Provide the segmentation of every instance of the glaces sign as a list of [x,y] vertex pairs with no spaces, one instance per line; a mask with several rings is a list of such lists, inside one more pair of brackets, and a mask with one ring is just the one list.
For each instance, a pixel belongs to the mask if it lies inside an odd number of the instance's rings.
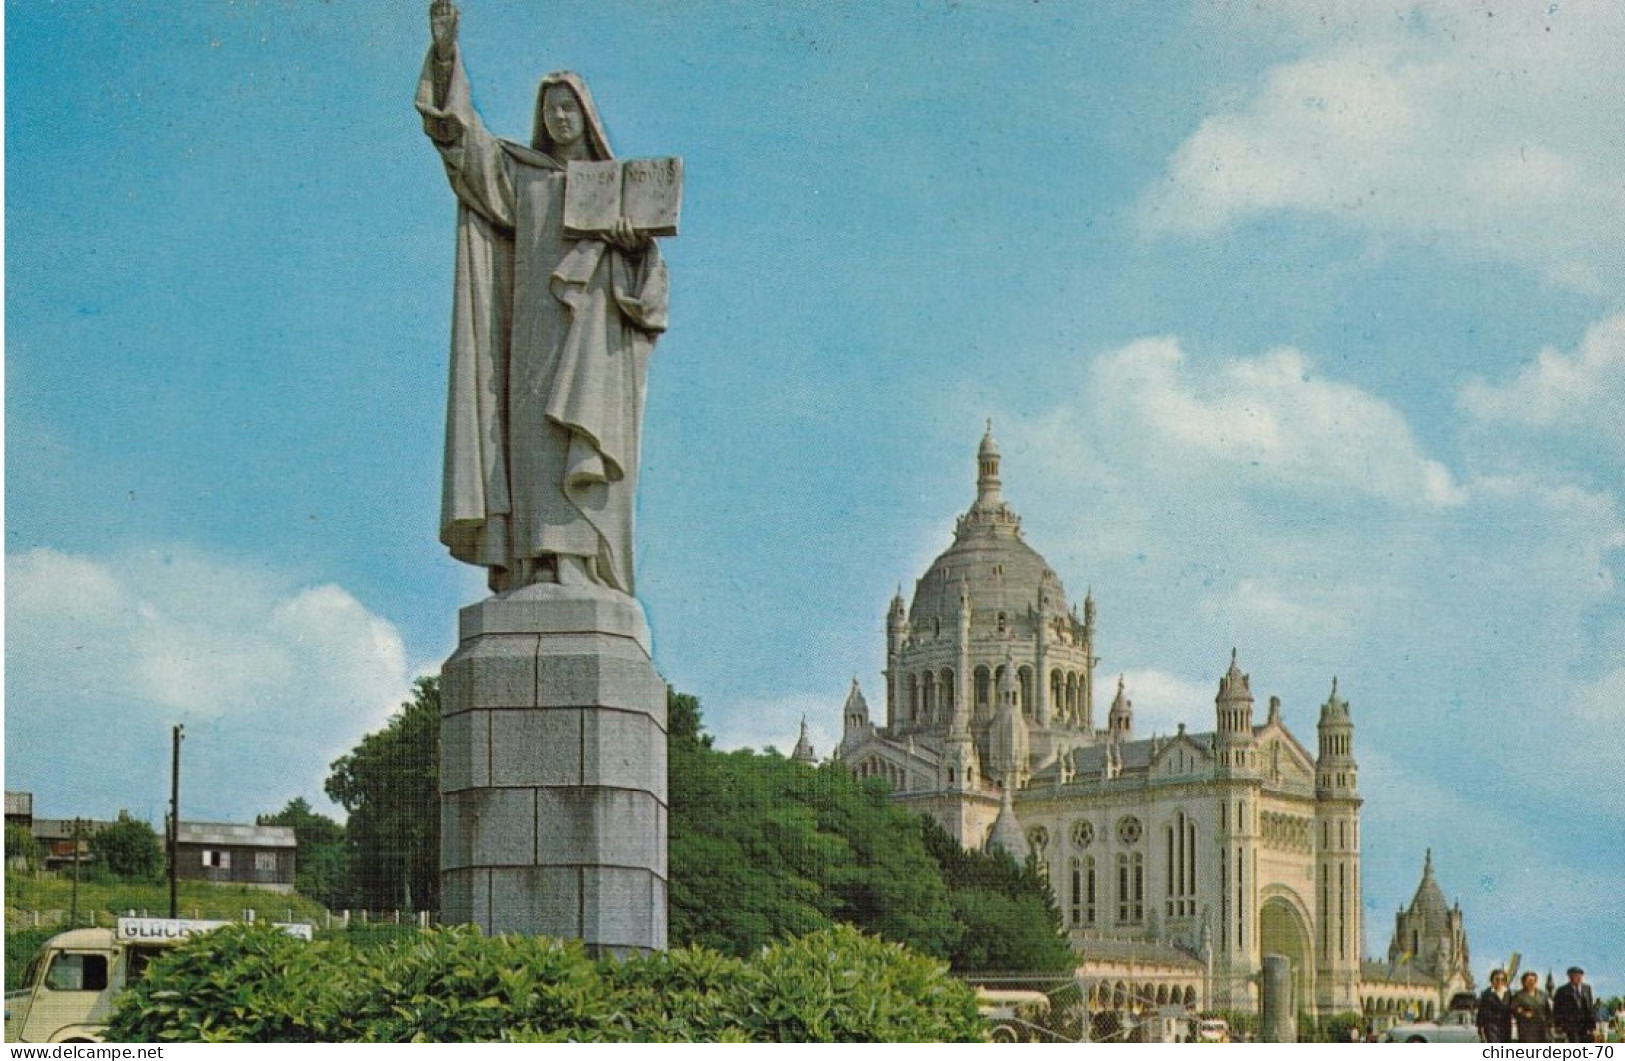
[[[122,917],[116,921],[115,937],[118,942],[138,943],[143,942],[178,942],[225,926],[233,922],[216,920]],[[308,941],[313,938],[313,926],[306,924],[278,923],[274,926],[289,935]]]

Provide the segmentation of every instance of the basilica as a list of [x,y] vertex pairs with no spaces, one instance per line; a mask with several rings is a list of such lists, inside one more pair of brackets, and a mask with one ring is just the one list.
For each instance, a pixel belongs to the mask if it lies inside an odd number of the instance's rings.
[[[1276,697],[1257,718],[1251,680],[1234,652],[1218,680],[1212,714],[1163,737],[1136,732],[1130,692],[1119,678],[1101,718],[1097,714],[1094,600],[1070,604],[1060,579],[1022,535],[1020,520],[1000,491],[1000,454],[990,426],[977,451],[976,501],[957,520],[953,541],[917,582],[911,604],[898,593],[887,614],[884,718],[876,719],[855,679],[843,708],[843,735],[835,756],[856,776],[886,778],[897,801],[935,819],[967,848],[1001,847],[1021,859],[1033,854],[1051,887],[1098,1006],[1184,1005],[1210,1010],[1254,1010],[1262,955],[1283,954],[1291,961],[1298,1011],[1326,1015],[1362,1009],[1360,803],[1353,717],[1333,678],[1309,745],[1289,730]],[[811,759],[804,732],[795,757]]]

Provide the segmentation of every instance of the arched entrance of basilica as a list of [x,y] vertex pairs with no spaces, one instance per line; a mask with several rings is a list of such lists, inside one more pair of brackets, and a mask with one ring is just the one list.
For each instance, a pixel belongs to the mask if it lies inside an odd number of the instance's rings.
[[1299,909],[1287,897],[1276,895],[1265,899],[1260,908],[1261,954],[1279,954],[1289,959],[1292,975],[1292,1013],[1300,1015],[1315,1013],[1314,967],[1310,929]]

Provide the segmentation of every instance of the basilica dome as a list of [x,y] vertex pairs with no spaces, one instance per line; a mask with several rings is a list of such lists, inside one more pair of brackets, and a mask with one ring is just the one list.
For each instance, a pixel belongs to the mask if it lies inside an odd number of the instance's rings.
[[1023,540],[1019,518],[1000,495],[999,454],[990,426],[978,450],[977,500],[957,521],[954,541],[933,563],[917,584],[908,622],[916,636],[934,637],[955,631],[959,619],[962,593],[968,600],[972,615],[972,637],[998,636],[1033,637],[1038,611],[1050,618],[1069,611],[1061,581],[1041,555]]

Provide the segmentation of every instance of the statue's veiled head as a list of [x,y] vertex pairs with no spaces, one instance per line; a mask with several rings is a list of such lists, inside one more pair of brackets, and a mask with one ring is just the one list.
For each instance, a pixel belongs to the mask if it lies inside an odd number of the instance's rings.
[[[605,160],[613,157],[608,138],[589,90],[581,76],[569,71],[560,71],[545,75],[538,89],[532,143],[533,149],[551,155],[558,154],[560,140],[577,135],[585,138],[588,158]],[[575,107],[568,106],[573,98]]]

